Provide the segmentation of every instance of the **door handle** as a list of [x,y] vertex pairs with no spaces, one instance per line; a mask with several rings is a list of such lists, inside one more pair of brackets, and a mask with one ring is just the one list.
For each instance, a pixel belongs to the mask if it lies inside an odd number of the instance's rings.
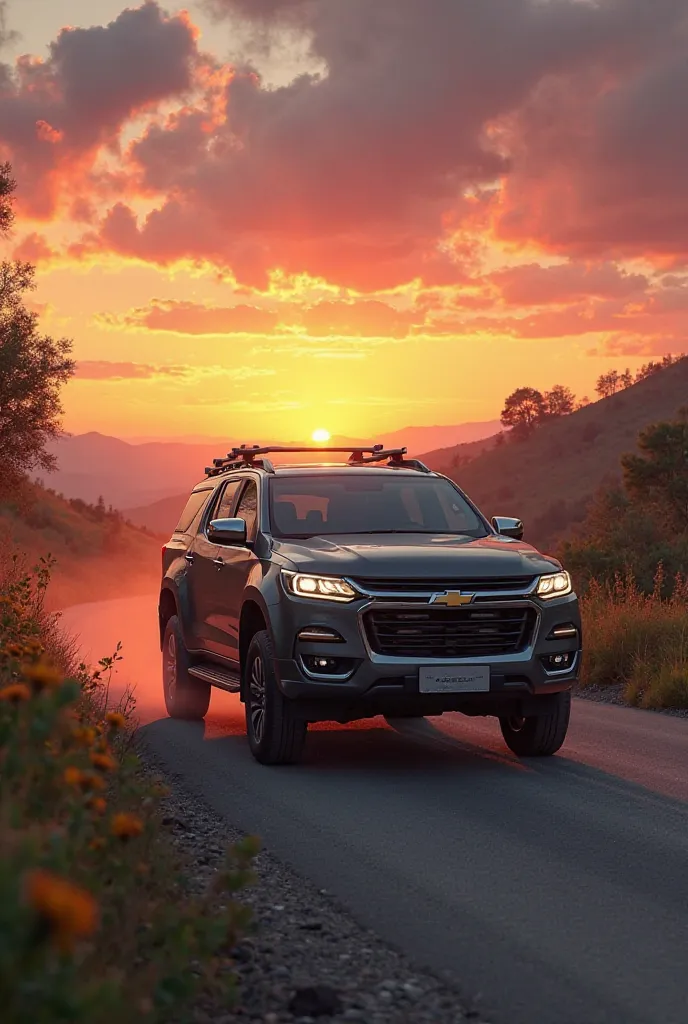
[[194,560],[194,556],[193,553],[186,553],[185,555],[185,559],[187,563],[192,564]]
[[213,560],[213,563],[217,568],[219,570],[223,568],[225,564],[222,558],[218,558]]

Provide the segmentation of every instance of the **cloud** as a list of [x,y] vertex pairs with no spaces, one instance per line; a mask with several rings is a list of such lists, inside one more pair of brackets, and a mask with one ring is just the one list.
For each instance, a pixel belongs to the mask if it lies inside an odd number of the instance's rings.
[[212,307],[190,302],[152,300],[148,306],[136,309],[114,321],[118,325],[144,328],[151,331],[161,331],[189,335],[268,334],[275,330],[279,319],[277,314],[271,311],[247,305],[239,305],[231,307]]
[[62,196],[72,200],[75,180],[92,190],[95,186],[94,164],[105,147],[114,147],[125,124],[133,117],[165,100],[181,96],[192,86],[194,69],[200,61],[196,45],[196,31],[185,14],[168,16],[156,3],[150,0],[137,9],[127,9],[105,27],[64,28],[50,45],[47,60],[21,56],[14,67],[0,64],[0,153],[12,161],[20,186],[18,193],[19,208],[34,217],[48,218]]
[[148,364],[99,360],[86,360],[77,362],[75,377],[87,380],[113,380],[117,381],[128,380],[144,380],[164,377],[183,378],[191,372],[189,367],[179,366],[155,366]]
[[[603,2],[511,0],[446,0],[423,0],[259,0],[214,0],[214,11],[253,20],[268,44],[286,17],[308,38],[312,57],[327,69],[323,75],[305,74],[282,88],[265,88],[253,69],[239,69],[226,81],[225,114],[203,133],[199,110],[151,127],[132,145],[130,157],[144,187],[173,193],[154,212],[138,221],[131,208],[117,210],[104,222],[99,241],[122,252],[161,262],[205,256],[232,269],[241,282],[259,283],[273,266],[290,273],[307,272],[367,292],[421,278],[428,284],[457,282],[466,268],[453,251],[453,228],[476,217],[475,190],[487,190],[477,205],[501,236],[515,241],[530,240],[563,252],[622,255],[651,246],[654,251],[688,252],[683,205],[688,198],[688,140],[674,127],[685,120],[688,70],[676,39],[685,18],[685,0],[607,0]],[[662,225],[660,213],[673,196],[678,220]]]
[[491,274],[490,280],[497,286],[504,302],[510,305],[527,306],[570,303],[585,298],[624,298],[644,292],[649,283],[648,278],[640,274],[631,274],[611,264],[595,266],[573,263],[544,267],[531,262]]
[[31,263],[35,265],[48,262],[56,257],[57,253],[49,244],[44,236],[38,232],[31,232],[24,237],[15,247],[13,251],[13,259]]
[[108,327],[143,329],[189,335],[221,335],[234,334],[263,335],[297,333],[314,338],[403,338],[409,335],[413,328],[424,323],[424,315],[416,311],[401,311],[384,302],[376,300],[339,300],[323,301],[307,305],[283,302],[272,310],[244,304],[225,307],[216,307],[185,301],[153,299],[147,306],[136,308],[123,315],[100,313],[96,320]]
[[[100,317],[119,327],[191,335],[296,335],[333,341],[318,345],[318,355],[352,359],[359,339],[488,334],[532,338],[587,334],[680,336],[686,313],[684,285],[659,286],[653,275],[623,268],[631,257],[678,271],[688,260],[688,104],[686,0],[207,0],[215,15],[232,19],[240,38],[264,53],[296,39],[314,69],[279,87],[267,86],[247,60],[231,66],[200,51],[197,32],[186,13],[172,16],[151,0],[99,28],[62,30],[43,61],[26,57],[0,73],[0,154],[13,158],[24,212],[47,218],[58,209],[81,226],[70,233],[72,258],[110,253],[167,267],[183,261],[231,275],[248,298],[237,306],[156,300],[121,317]],[[276,272],[286,278],[307,273],[337,298],[287,305],[272,287]],[[528,264],[495,271],[494,244],[528,249]],[[21,243],[30,258],[50,259],[49,245],[33,232]],[[533,250],[545,250],[567,262],[544,267],[534,261]],[[399,309],[398,292],[409,284],[415,307]]]

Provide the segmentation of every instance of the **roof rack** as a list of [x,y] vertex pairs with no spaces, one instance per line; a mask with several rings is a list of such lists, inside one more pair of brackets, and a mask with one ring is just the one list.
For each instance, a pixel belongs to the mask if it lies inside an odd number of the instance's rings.
[[226,457],[213,459],[213,467],[206,467],[205,472],[208,477],[216,476],[226,472],[244,469],[260,468],[270,473],[275,473],[273,464],[264,456],[275,453],[341,453],[350,454],[346,465],[357,466],[387,461],[390,468],[414,469],[428,474],[432,471],[419,460],[403,458],[407,452],[407,447],[387,449],[381,444],[370,446],[328,447],[316,446],[249,446],[245,445],[233,447]]

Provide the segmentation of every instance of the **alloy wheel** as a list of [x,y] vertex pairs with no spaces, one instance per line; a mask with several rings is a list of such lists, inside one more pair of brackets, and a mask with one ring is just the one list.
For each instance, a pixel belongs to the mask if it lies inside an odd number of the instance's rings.
[[520,732],[525,725],[526,720],[524,716],[513,715],[509,717],[508,722],[509,728],[514,732]]
[[250,693],[250,715],[252,731],[255,741],[259,744],[262,740],[264,730],[265,712],[265,673],[262,658],[257,654],[252,663],[249,685]]
[[164,659],[164,677],[168,693],[170,697],[174,696],[176,690],[177,674],[177,662],[176,639],[174,633],[171,632],[168,638]]

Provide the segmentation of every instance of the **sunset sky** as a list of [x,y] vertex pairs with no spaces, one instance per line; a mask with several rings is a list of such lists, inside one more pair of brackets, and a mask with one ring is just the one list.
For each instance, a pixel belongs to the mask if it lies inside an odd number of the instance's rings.
[[38,263],[40,287],[31,299],[46,333],[73,337],[79,372],[65,393],[66,427],[73,431],[97,430],[123,437],[209,435],[245,439],[308,437],[315,426],[360,437],[408,425],[494,419],[514,387],[565,384],[593,398],[595,377],[611,367],[635,369],[652,357],[688,351],[688,10],[686,0],[210,0],[179,7],[149,2],[125,9],[120,0],[8,0],[0,71],[0,158],[11,160],[19,185],[16,230],[3,252]]

